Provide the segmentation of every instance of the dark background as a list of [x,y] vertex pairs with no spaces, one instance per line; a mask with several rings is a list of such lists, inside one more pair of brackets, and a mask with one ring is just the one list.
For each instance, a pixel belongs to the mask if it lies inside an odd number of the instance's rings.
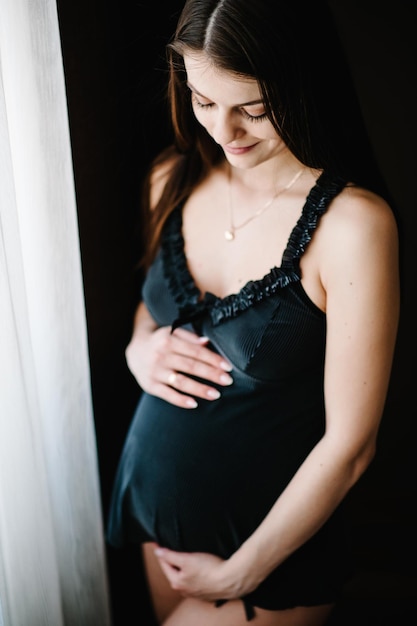
[[[120,452],[140,391],[125,364],[124,350],[131,333],[133,312],[138,301],[142,277],[135,265],[140,257],[138,211],[141,181],[152,157],[170,141],[165,92],[166,77],[164,47],[175,26],[182,0],[166,2],[129,0],[57,0],[67,91],[79,224],[91,368],[91,377],[104,517],[105,524],[113,478]],[[417,618],[416,533],[416,408],[414,398],[416,346],[416,327],[413,310],[417,268],[415,239],[416,227],[416,64],[416,4],[414,0],[383,3],[370,0],[329,0],[349,59],[363,109],[365,120],[382,170],[401,217],[403,280],[402,315],[390,390],[380,434],[377,458],[347,499],[353,525],[358,569],[331,621],[336,625],[372,626],[408,624]],[[154,626],[139,554],[133,551],[108,549],[107,557],[114,626]]]

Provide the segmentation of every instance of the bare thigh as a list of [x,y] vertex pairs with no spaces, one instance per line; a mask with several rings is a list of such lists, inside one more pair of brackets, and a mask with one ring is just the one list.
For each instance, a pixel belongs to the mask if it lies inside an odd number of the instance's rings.
[[[238,600],[230,601],[218,608],[214,604],[191,598],[182,600],[161,626],[209,626],[249,626],[242,602]],[[255,626],[324,626],[332,610],[332,604],[313,607],[300,607],[279,611],[273,611],[255,608],[255,617],[251,623]]]
[[154,554],[154,544],[150,543],[145,543],[142,547],[145,572],[151,601],[156,618],[159,624],[163,624],[165,619],[170,615],[184,598],[179,593],[172,589],[159,564],[158,560]]
[[[214,626],[249,626],[242,600],[229,601],[220,607],[216,607],[214,603],[206,602],[191,598],[185,598],[171,588],[153,552],[154,545],[146,542],[143,546],[143,554],[145,570],[151,600],[158,623],[164,626]],[[250,623],[256,626],[324,626],[332,609],[332,605],[314,607],[300,607],[283,611],[271,611],[255,608],[256,618]]]

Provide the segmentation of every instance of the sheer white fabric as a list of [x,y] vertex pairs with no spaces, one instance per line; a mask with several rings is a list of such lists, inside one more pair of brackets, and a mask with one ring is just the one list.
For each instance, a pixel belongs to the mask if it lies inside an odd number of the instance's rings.
[[55,0],[0,0],[0,626],[61,626],[107,626],[110,621],[96,449],[91,400],[84,305],[72,166],[63,71]]

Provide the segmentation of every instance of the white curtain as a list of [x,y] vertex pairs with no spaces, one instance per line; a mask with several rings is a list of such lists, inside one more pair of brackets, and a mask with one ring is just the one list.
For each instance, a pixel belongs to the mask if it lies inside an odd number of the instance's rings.
[[85,317],[72,166],[62,60],[55,0],[0,0],[0,626],[108,626],[110,618],[96,450],[91,401]]

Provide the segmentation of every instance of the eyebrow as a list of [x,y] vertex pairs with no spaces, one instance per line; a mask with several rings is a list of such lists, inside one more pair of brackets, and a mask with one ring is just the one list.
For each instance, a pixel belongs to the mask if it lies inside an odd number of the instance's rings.
[[[241,107],[250,106],[259,104],[263,104],[263,99],[258,99],[251,101],[247,102],[236,105],[234,106]],[[201,97],[210,100],[206,96],[200,93],[192,84],[187,81],[187,85],[193,93]]]

